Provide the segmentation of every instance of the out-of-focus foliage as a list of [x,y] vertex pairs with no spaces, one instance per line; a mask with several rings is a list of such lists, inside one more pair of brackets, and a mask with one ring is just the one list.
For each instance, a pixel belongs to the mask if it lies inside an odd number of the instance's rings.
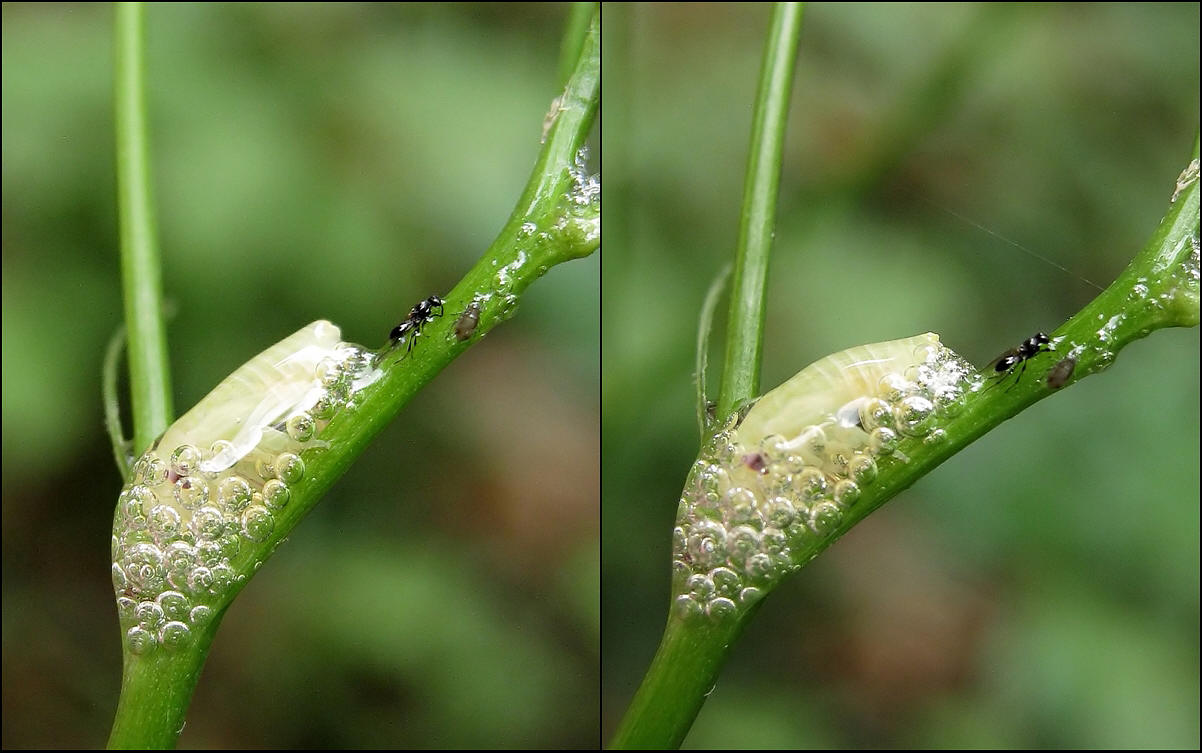
[[[698,747],[1197,747],[1199,740],[1199,332],[1164,330],[1124,351],[1112,368],[1031,409],[974,445],[877,513],[769,598],[734,652],[686,743]],[[1116,275],[1157,225],[1198,128],[1199,14],[1198,5],[810,5],[806,11],[789,128],[768,305],[763,388],[768,389],[830,351],[930,331],[979,365],[1037,331],[1055,327],[1095,295],[1090,285],[1016,249],[1007,238],[1103,285]],[[681,485],[697,447],[691,376],[697,315],[710,280],[732,255],[767,8],[742,5],[607,5],[603,9],[603,78],[606,94],[605,265],[603,271],[603,727],[610,736],[654,652],[668,607],[670,533]],[[1037,360],[1024,378],[1043,378]]]
[[[525,296],[518,317],[465,354],[419,396],[299,528],[226,614],[179,742],[182,747],[588,747],[596,744],[598,725],[598,257],[557,267]],[[318,317],[339,323],[346,338],[376,348],[417,299],[449,289],[502,227],[534,164],[545,111],[559,91],[556,62],[567,10],[561,5],[151,5],[147,25],[152,152],[166,295],[175,311],[168,330],[180,414],[253,354]],[[3,669],[5,747],[93,747],[106,740],[120,682],[120,643],[107,562],[112,513],[120,483],[102,427],[98,377],[104,344],[121,319],[112,122],[112,10],[104,5],[3,5]]]

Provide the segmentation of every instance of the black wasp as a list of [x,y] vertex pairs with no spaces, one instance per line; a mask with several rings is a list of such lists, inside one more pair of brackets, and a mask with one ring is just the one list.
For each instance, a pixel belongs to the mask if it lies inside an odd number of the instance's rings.
[[[422,328],[435,318],[443,315],[443,309],[444,301],[440,296],[432,295],[413,306],[405,320],[392,329],[390,333],[390,339],[394,347],[398,345],[404,340],[408,339],[406,354],[412,350],[415,340],[422,333]],[[412,332],[412,337],[406,337]]]
[[1005,352],[991,363],[995,376],[1002,377],[994,386],[1004,380],[1004,376],[1020,364],[1023,364],[1014,383],[1007,391],[1017,385],[1025,371],[1027,361],[1039,354],[1053,349],[1049,347],[1051,340],[1045,332],[1038,332],[1032,336],[1026,339],[1016,347]]

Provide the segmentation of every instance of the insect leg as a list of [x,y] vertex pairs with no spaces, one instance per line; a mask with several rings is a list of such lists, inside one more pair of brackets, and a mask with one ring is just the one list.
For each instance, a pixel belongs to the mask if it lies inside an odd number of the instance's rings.
[[1025,371],[1027,363],[1030,359],[1023,359],[1022,366],[1014,383],[1008,388],[1004,391],[1008,392],[1016,386],[1021,380],[1022,375]]

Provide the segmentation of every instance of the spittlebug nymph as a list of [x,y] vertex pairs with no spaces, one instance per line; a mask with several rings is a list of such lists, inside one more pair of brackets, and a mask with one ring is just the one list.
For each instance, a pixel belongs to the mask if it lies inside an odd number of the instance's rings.
[[1016,365],[1023,364],[1014,383],[1005,391],[1008,391],[1018,384],[1025,370],[1027,361],[1039,354],[1052,349],[1048,347],[1052,340],[1045,332],[1037,332],[1036,334],[1026,339],[1016,347],[1005,352],[990,364],[995,376],[1000,377],[993,387],[1005,380],[1004,376],[1013,370]]
[[479,319],[481,311],[481,302],[473,300],[468,306],[455,323],[454,330],[457,340],[461,341],[465,341],[469,339],[475,331],[479,323]]
[[443,309],[444,301],[440,296],[433,295],[413,305],[407,317],[390,332],[390,340],[395,348],[403,341],[407,340],[406,354],[411,351],[417,337],[421,335],[423,327],[435,318],[443,315]]
[[1072,356],[1068,356],[1057,363],[1048,373],[1046,380],[1046,384],[1050,389],[1055,390],[1064,386],[1072,376],[1075,368],[1076,358]]

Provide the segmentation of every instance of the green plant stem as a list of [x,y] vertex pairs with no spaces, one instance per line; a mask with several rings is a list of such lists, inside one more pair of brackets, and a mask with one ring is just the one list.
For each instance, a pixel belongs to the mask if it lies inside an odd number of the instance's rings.
[[741,633],[747,621],[730,620],[720,623],[686,623],[670,616],[660,645],[649,669],[611,743],[612,749],[674,749],[680,746],[714,685],[727,655]]
[[118,2],[115,9],[115,114],[117,187],[126,329],[128,333],[128,350],[135,451],[142,452],[170,423],[173,413],[165,329],[163,321],[161,274],[151,191],[148,131],[145,103],[144,42],[144,4],[134,2]]
[[569,16],[561,47],[559,65],[560,81],[565,84],[574,72],[575,66],[590,29],[590,22],[597,13],[599,4],[595,2],[573,2],[570,6]]
[[204,630],[196,630],[197,640],[185,650],[170,652],[159,650],[148,655],[138,656],[123,650],[122,688],[108,745],[108,749],[173,749],[184,724],[186,712],[213,639],[225,610],[221,609]]
[[[1122,348],[1158,329],[1169,327],[1191,327],[1199,325],[1199,188],[1196,165],[1200,143],[1195,139],[1193,180],[1182,185],[1149,241],[1109,287],[1053,333],[1063,353],[1080,346],[1070,384],[1109,368]],[[686,622],[670,615],[661,646],[623,720],[613,744],[615,748],[662,748],[679,746],[710,689],[733,642],[756,611],[755,607],[724,623]],[[846,510],[838,526],[828,535],[816,538],[809,548],[790,555],[795,562],[809,562],[877,508],[993,428],[1037,402],[1061,390],[1050,390],[1043,377],[1056,361],[1052,362],[1011,389],[985,389],[968,395],[962,413],[936,426],[945,432],[945,440],[934,445],[913,437],[900,443],[898,450],[908,460],[883,462],[877,480],[866,487],[858,503]]]
[[[320,435],[327,448],[302,453],[306,469],[302,480],[292,485],[289,504],[277,514],[273,533],[263,544],[242,547],[230,563],[235,572],[248,575],[280,545],[294,527],[420,389],[455,358],[495,326],[514,315],[522,292],[554,265],[593,253],[600,245],[600,203],[587,201],[578,183],[577,158],[594,123],[600,96],[599,17],[594,13],[571,78],[560,100],[560,111],[547,132],[538,161],[517,206],[497,238],[465,277],[444,298],[446,315],[425,327],[420,348],[400,362],[393,353],[381,379],[357,393],[356,406],[337,413]],[[182,727],[187,706],[222,613],[250,579],[232,586],[207,629],[197,629],[197,641],[170,654],[161,649],[138,657],[126,651],[121,696],[109,745],[113,748],[171,747]],[[455,321],[472,301],[480,305],[479,325],[470,338],[461,342],[454,333]]]
[[785,130],[803,8],[803,3],[786,2],[774,4],[762,63],[754,117],[735,263],[724,366],[717,408],[719,416],[725,417],[758,394],[768,265],[773,239]]

